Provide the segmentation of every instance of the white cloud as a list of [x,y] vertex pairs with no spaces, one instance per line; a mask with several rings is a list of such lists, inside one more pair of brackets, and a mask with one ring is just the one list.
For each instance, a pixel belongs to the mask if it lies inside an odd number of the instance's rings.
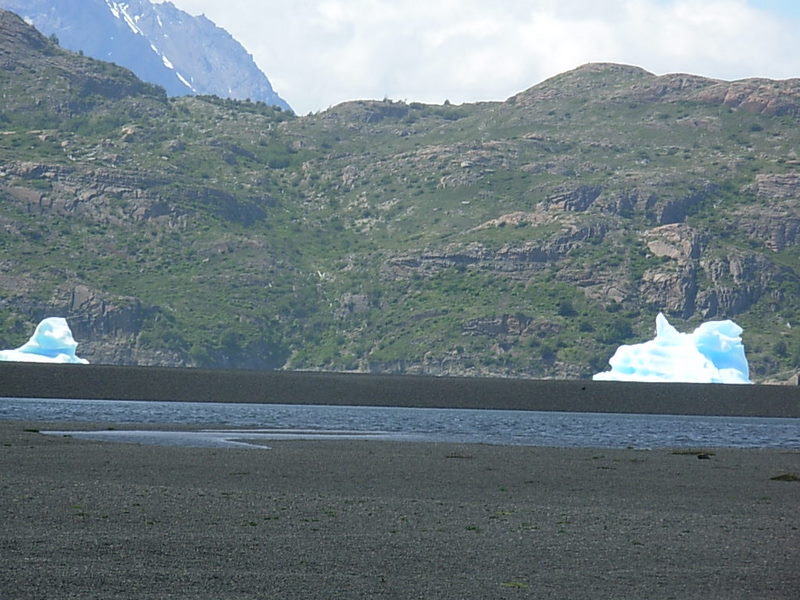
[[481,0],[292,0],[172,0],[175,5],[193,14],[203,13],[233,34],[251,52],[278,92],[300,113],[323,109],[342,101],[360,98],[395,98],[428,102],[501,100],[550,76],[587,62],[608,61],[634,64],[657,73],[686,72],[727,79],[757,76],[783,78],[800,76],[800,56],[796,34],[799,22],[756,7],[759,0],[508,0],[492,3]]

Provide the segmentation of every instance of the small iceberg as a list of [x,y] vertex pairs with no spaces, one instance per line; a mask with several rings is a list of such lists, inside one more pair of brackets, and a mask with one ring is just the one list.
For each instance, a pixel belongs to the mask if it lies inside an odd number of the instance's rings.
[[714,383],[743,384],[750,383],[749,368],[741,338],[743,329],[731,320],[705,322],[691,333],[680,333],[669,323],[663,314],[659,313],[656,320],[656,338],[640,344],[620,346],[609,361],[612,370],[594,375],[593,380],[620,381]]
[[88,364],[88,360],[80,358],[76,356],[77,345],[65,318],[51,317],[41,321],[29,341],[22,346],[16,349],[0,351],[0,361],[32,362],[45,363],[65,363]]

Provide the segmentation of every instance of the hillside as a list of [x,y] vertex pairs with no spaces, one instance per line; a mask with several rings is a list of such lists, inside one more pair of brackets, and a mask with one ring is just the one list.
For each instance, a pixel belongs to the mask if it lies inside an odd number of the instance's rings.
[[0,346],[18,347],[44,315],[66,316],[79,342],[79,354],[96,363],[546,377],[585,377],[603,369],[615,346],[651,338],[656,313],[663,310],[680,330],[710,319],[732,318],[745,328],[744,340],[756,380],[785,378],[800,366],[800,159],[800,80],[727,82],[686,75],[656,76],[636,67],[592,63],[550,79],[503,102],[437,106],[387,100],[350,102],[301,118],[264,104],[199,97],[171,98],[122,69],[64,51],[7,12],[0,12],[0,83],[5,97],[0,138],[0,264]]
[[203,16],[193,16],[177,8],[170,2],[153,3],[149,0],[129,0],[122,2],[105,0],[0,0],[0,8],[17,13],[47,36],[54,36],[62,47],[129,68],[143,80],[163,87],[170,96],[193,94],[214,94],[224,97],[261,101],[290,111],[289,105],[275,93],[268,79],[255,63],[252,56],[227,32]]

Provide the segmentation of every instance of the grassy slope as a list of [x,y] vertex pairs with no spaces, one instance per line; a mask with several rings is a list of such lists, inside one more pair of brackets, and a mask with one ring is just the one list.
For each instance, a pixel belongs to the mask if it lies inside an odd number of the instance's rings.
[[[68,175],[6,174],[2,191],[4,297],[1,306],[5,344],[21,343],[29,323],[50,306],[66,284],[83,283],[113,297],[134,297],[152,308],[135,343],[143,347],[170,347],[192,365],[249,366],[245,356],[256,353],[262,366],[341,369],[385,369],[534,376],[585,376],[601,368],[616,345],[650,337],[656,310],[630,293],[622,304],[585,295],[580,277],[603,277],[633,291],[645,270],[672,268],[646,250],[640,233],[658,224],[641,206],[627,211],[561,211],[548,205],[556,195],[579,186],[602,186],[605,198],[635,190],[669,200],[715,185],[686,219],[706,236],[708,257],[738,249],[761,255],[784,274],[745,312],[731,315],[744,326],[752,363],[761,376],[798,367],[800,339],[784,325],[798,316],[797,246],[771,254],[756,240],[744,240],[735,223],[735,209],[759,201],[745,189],[758,173],[793,172],[785,158],[800,141],[795,118],[761,116],[710,104],[682,101],[639,101],[617,93],[651,77],[633,70],[620,73],[572,72],[506,102],[458,106],[432,106],[385,101],[348,103],[316,115],[294,117],[262,105],[207,98],[168,99],[140,92],[119,100],[99,97],[84,106],[59,113],[50,106],[35,115],[9,104],[4,111],[0,155],[3,164],[31,161],[61,168]],[[477,246],[484,254],[534,243],[549,243],[576,226],[601,231],[574,244],[559,260],[543,262],[521,275],[476,262],[400,271],[390,268],[398,259],[428,255],[469,255]],[[89,188],[106,174],[130,178],[130,183],[104,184],[75,210],[42,209],[11,194],[20,189],[42,193],[46,203]],[[547,220],[475,229],[488,221],[517,211],[548,216]],[[681,328],[700,322],[702,314],[672,315]],[[5,90],[20,82],[12,76],[2,81]]]

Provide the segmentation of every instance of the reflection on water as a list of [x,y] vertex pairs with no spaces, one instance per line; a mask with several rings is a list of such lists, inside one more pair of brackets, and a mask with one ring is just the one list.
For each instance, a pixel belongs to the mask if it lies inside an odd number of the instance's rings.
[[61,421],[125,424],[189,425],[207,428],[201,431],[142,431],[52,432],[109,441],[192,446],[249,447],[266,445],[271,439],[354,439],[475,443],[534,446],[619,448],[696,447],[783,448],[800,449],[800,419],[582,413],[453,409],[436,409],[209,403],[26,399],[0,398],[0,420]]
[[331,430],[262,429],[217,429],[196,431],[132,430],[72,431],[53,430],[40,432],[47,435],[65,436],[98,441],[193,447],[241,447],[269,449],[268,442],[278,440],[332,440],[336,439],[392,441],[430,441],[426,436],[384,432],[378,432]]

